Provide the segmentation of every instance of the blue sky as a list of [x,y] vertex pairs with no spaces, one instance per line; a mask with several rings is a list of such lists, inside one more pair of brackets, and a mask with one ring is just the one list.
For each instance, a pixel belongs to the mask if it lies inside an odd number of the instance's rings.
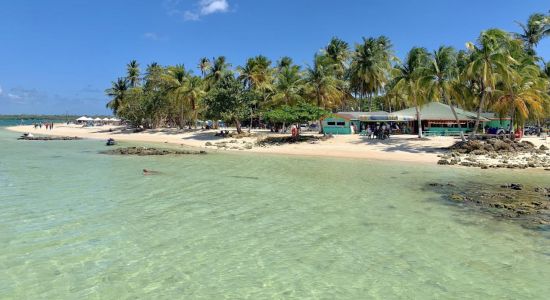
[[[338,0],[156,0],[52,0],[48,1],[19,0],[0,2],[0,114],[45,113],[104,114],[107,100],[104,91],[114,79],[124,75],[126,62],[136,58],[143,66],[154,61],[164,65],[182,63],[198,72],[196,66],[200,58],[225,55],[234,66],[242,64],[247,57],[264,54],[274,61],[285,55],[293,57],[298,64],[310,63],[314,53],[327,44],[332,36],[337,36],[353,44],[360,41],[362,36],[387,35],[392,40],[397,54],[401,57],[413,46],[424,46],[432,50],[443,44],[463,49],[465,42],[474,41],[481,30],[495,27],[511,31],[520,30],[514,21],[524,22],[531,13],[549,11],[548,1],[474,0]],[[550,38],[539,45],[538,51],[546,60],[550,59]]]

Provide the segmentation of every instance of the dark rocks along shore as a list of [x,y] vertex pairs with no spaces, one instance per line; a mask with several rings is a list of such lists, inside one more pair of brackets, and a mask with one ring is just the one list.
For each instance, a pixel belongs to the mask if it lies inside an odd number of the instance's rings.
[[40,141],[50,141],[69,140],[79,140],[83,139],[78,137],[62,136],[22,136],[17,139],[19,140]]
[[439,165],[457,165],[469,167],[479,167],[483,169],[494,168],[510,168],[514,169],[537,168],[550,168],[550,153],[545,145],[537,147],[532,143],[528,141],[515,141],[508,138],[489,138],[483,139],[472,140],[465,142],[458,142],[449,148],[449,152],[440,156]]
[[147,147],[126,147],[124,148],[119,148],[102,151],[100,153],[104,154],[115,155],[126,155],[149,156],[176,155],[201,155],[206,154],[206,151],[200,150],[202,151],[185,150],[167,149],[163,149]]
[[550,230],[550,186],[529,186],[517,183],[509,183],[498,185],[494,185],[474,183],[466,183],[459,186],[452,183],[440,184],[442,183],[431,183],[426,186],[426,189],[434,191],[441,195],[443,199],[455,205],[476,210],[484,214],[492,216],[498,219],[503,219],[512,220],[528,228],[542,230]]

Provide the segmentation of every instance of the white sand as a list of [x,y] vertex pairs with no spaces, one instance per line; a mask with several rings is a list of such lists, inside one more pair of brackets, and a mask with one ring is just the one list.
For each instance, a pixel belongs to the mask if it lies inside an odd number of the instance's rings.
[[[432,137],[421,140],[412,135],[392,136],[390,140],[381,141],[368,139],[357,135],[340,135],[326,141],[318,142],[314,144],[305,143],[295,144],[287,144],[279,146],[259,147],[255,146],[248,150],[219,150],[223,151],[233,151],[293,155],[356,158],[428,163],[436,163],[438,159],[437,155],[445,152],[441,148],[450,146],[459,139],[448,137]],[[123,141],[137,141],[155,143],[164,143],[177,144],[213,150],[218,147],[205,147],[206,142],[213,143],[232,140],[231,138],[214,137],[215,130],[190,130],[183,131],[175,129],[161,129],[151,130],[135,133],[116,126],[84,127],[75,125],[55,124],[53,131],[42,128],[35,129],[31,126],[20,126],[8,127],[9,130],[20,132],[29,132],[36,135],[74,136],[85,138],[106,140],[110,138]],[[548,145],[549,141],[538,138],[527,138],[539,146],[543,142]],[[255,143],[258,138],[242,138],[239,142],[245,141]],[[253,131],[260,135],[273,135],[266,131]]]

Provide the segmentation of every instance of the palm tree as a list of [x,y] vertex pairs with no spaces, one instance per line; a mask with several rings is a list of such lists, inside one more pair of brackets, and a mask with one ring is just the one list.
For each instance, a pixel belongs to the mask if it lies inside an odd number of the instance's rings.
[[226,60],[225,56],[220,56],[213,59],[213,62],[205,78],[206,78],[208,83],[208,87],[212,86],[222,78],[229,70],[230,65]]
[[342,93],[340,89],[341,83],[336,77],[333,65],[328,61],[325,56],[316,54],[314,58],[313,66],[308,66],[305,73],[305,77],[306,87],[309,88],[318,107],[326,109],[331,109],[337,107],[341,99]]
[[198,68],[199,68],[202,76],[204,78],[211,68],[212,67],[209,59],[205,57],[204,57],[200,59],[200,60]]
[[[533,119],[538,121],[543,118],[550,102],[550,95],[547,93],[549,82],[542,77],[539,69],[535,64],[523,61],[519,66],[518,70],[510,80],[499,82],[499,90],[494,94],[498,97],[493,106],[493,108],[501,115],[510,115],[512,118],[512,129],[516,123],[520,128],[528,118]],[[511,138],[514,138],[513,129],[511,133]]]
[[303,87],[304,81],[300,72],[300,67],[296,65],[289,65],[281,69],[278,73],[275,82],[275,93],[273,96],[273,102],[278,104],[282,103],[285,105],[291,105],[295,104],[301,100],[302,98]]
[[105,91],[108,96],[112,98],[107,104],[106,107],[112,109],[113,113],[116,115],[124,104],[125,99],[127,92],[129,88],[128,84],[128,80],[125,78],[118,78],[117,81],[112,81],[112,87]]
[[[260,55],[253,58],[249,58],[244,66],[237,68],[239,74],[238,79],[242,81],[245,87],[249,90],[257,93],[262,96],[263,103],[267,102],[268,95],[273,91],[273,71],[271,68],[271,61],[265,56]],[[249,132],[251,130],[254,112],[251,107],[250,118]],[[253,101],[253,105],[257,110],[258,106],[258,101]]]
[[344,75],[348,66],[350,54],[349,47],[348,43],[336,37],[333,37],[325,49],[325,54],[335,66],[335,74],[338,79],[343,80]]
[[185,113],[185,95],[187,91],[187,84],[189,80],[190,75],[185,69],[184,65],[177,65],[175,66],[168,67],[167,73],[164,77],[165,81],[167,84],[167,90],[172,96],[176,105],[176,106],[180,108],[179,114],[180,124],[180,128],[183,129],[185,125],[184,119]]
[[192,117],[193,125],[196,129],[197,114],[198,108],[200,101],[205,94],[203,80],[198,76],[189,76],[185,87],[184,96],[187,100],[190,107],[192,111]]
[[291,57],[285,56],[284,55],[276,64],[277,70],[280,70],[284,68],[285,67],[293,65],[293,61]]
[[540,13],[536,13],[529,16],[527,24],[516,22],[521,28],[523,32],[515,34],[515,36],[524,42],[525,48],[528,53],[534,56],[535,54],[534,49],[542,39],[546,36],[550,36],[550,25],[549,16]]
[[509,49],[511,44],[510,36],[504,31],[497,29],[491,29],[481,33],[478,39],[477,44],[467,43],[467,47],[470,51],[470,61],[465,71],[464,77],[476,80],[478,81],[480,94],[481,98],[478,105],[477,112],[477,116],[474,127],[469,137],[473,138],[479,127],[481,114],[486,106],[486,102],[495,90],[497,81],[497,77],[503,80],[508,80],[512,72],[510,65],[517,62],[511,57]]
[[377,38],[363,38],[363,43],[356,45],[352,60],[351,69],[351,82],[360,93],[361,105],[360,109],[362,109],[364,96],[368,94],[369,102],[369,111],[372,111],[372,99],[375,94],[380,92],[389,81],[392,66],[391,62],[393,58],[392,47],[390,40],[386,36],[381,36]]
[[453,47],[440,46],[438,50],[434,51],[431,57],[431,62],[427,70],[427,81],[428,87],[435,96],[435,99],[442,99],[449,105],[460,131],[460,134],[462,141],[466,141],[464,135],[461,129],[461,125],[455,109],[455,103],[452,102],[451,96],[454,83],[458,80],[457,53]]
[[543,73],[548,77],[549,80],[550,78],[550,62],[548,62],[544,65],[543,69]]
[[426,96],[423,77],[425,78],[429,64],[429,52],[424,48],[413,47],[409,52],[404,63],[397,64],[393,70],[395,83],[393,89],[402,95],[411,104],[415,106],[418,129],[418,137],[422,139],[422,129],[420,107],[425,104]]
[[139,65],[137,61],[135,60],[131,60],[127,65],[127,77],[131,87],[134,88],[138,86],[139,85],[140,77],[139,79],[140,74]]

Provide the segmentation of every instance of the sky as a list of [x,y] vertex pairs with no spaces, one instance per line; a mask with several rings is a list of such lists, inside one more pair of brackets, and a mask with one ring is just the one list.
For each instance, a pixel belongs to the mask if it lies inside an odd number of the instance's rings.
[[[482,30],[497,28],[515,32],[520,30],[515,21],[525,22],[530,14],[537,12],[547,12],[550,8],[546,0],[319,0],[63,0],[26,0],[0,1],[0,114],[40,113],[45,114],[110,114],[105,105],[108,99],[104,92],[116,78],[125,75],[125,64],[135,58],[144,67],[153,61],[165,65],[183,64],[197,74],[199,58],[225,55],[233,66],[242,65],[247,58],[261,54],[275,61],[286,54],[302,65],[310,63],[315,53],[325,46],[333,36],[337,36],[353,45],[365,37],[385,35],[391,39],[396,54],[402,58],[412,46],[424,46],[431,50],[446,44],[463,50],[466,42],[474,41]],[[545,60],[550,60],[550,38],[539,44],[537,51]]]

